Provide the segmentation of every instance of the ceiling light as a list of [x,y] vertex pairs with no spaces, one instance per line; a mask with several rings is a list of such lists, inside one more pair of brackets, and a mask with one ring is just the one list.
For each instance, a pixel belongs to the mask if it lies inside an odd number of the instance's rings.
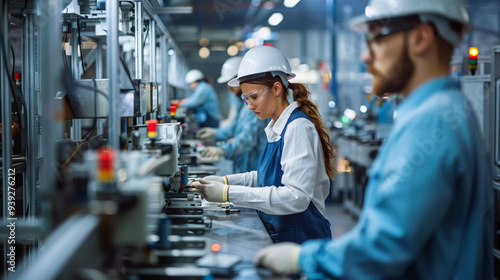
[[258,37],[261,39],[265,40],[269,40],[271,36],[271,29],[268,27],[261,27],[257,32]]
[[244,49],[244,43],[240,41],[238,42],[235,43],[235,44],[238,49],[238,50],[243,51]]
[[199,55],[202,59],[206,59],[210,54],[210,50],[208,48],[204,47],[201,47],[199,51]]
[[202,37],[199,41],[199,44],[204,47],[208,46],[210,44],[210,40],[209,39],[204,37],[203,39]]
[[229,56],[233,56],[237,55],[239,50],[237,46],[233,45],[230,45],[227,49],[227,53]]
[[271,26],[275,26],[279,24],[283,19],[283,15],[280,13],[274,13],[269,17],[268,22]]
[[250,49],[256,46],[256,42],[255,41],[253,38],[250,38],[246,40],[244,44],[247,49]]
[[299,0],[284,0],[284,6],[288,8],[292,8],[299,2],[301,1]]
[[268,1],[269,2],[265,2],[263,5],[263,8],[269,10],[273,9],[274,8],[274,4],[270,1]]

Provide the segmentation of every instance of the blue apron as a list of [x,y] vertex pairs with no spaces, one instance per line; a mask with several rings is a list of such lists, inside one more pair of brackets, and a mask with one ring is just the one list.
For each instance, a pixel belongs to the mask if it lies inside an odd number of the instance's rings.
[[[331,238],[331,233],[330,224],[317,209],[311,201],[307,209],[300,213],[285,215],[271,215],[257,210],[259,216],[271,237],[274,243],[289,241],[297,243],[302,243],[307,240],[314,239]],[[272,143],[268,142],[259,159],[258,172],[258,187],[270,186],[273,185],[279,187],[283,185],[281,181],[283,174],[282,167],[280,162],[282,154],[284,137],[288,124],[298,118],[305,118],[311,120],[306,114],[297,108],[291,114],[282,132],[280,140]]]

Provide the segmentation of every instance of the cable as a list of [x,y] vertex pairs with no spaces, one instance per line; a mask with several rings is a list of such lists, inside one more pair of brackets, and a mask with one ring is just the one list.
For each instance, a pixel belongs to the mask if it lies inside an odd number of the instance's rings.
[[[66,51],[65,53],[64,47],[62,50],[62,55],[63,65],[66,70],[67,71],[71,71],[67,63]],[[66,11],[63,16],[63,26],[66,26],[67,29],[67,19],[68,8],[66,8]],[[67,32],[69,30],[66,30],[66,32],[65,33],[63,29],[63,39],[62,37],[63,42],[63,47],[66,43],[67,37]]]
[[149,34],[149,25],[147,25],[147,28],[145,36],[143,41],[142,48],[144,49],[147,38]]
[[12,62],[13,60],[12,69],[12,77],[14,77],[15,67],[15,55],[14,50],[11,43],[10,45],[10,49],[12,53]]
[[[90,140],[92,133],[96,128],[97,120],[97,96],[98,98],[97,91],[97,84],[95,78],[95,77],[92,78],[94,85],[94,108],[95,118],[94,118],[92,127],[89,130],[82,138],[85,139],[85,137],[87,141]],[[87,137],[88,135],[88,139]]]
[[[82,67],[83,72],[82,75],[85,74],[86,71],[84,62],[83,57],[83,48],[81,39],[80,28],[80,23],[79,18],[77,18],[77,22],[78,28],[77,27],[78,38],[78,42],[80,49],[80,55]],[[74,54],[77,55],[79,54]]]
[[134,88],[134,90],[139,91],[139,90],[140,89],[136,88],[136,84],[135,84],[130,72],[130,71],[125,63],[125,62],[122,57],[121,55],[118,55],[123,66],[129,79],[131,83]]
[[81,147],[81,146],[87,142],[88,141],[82,141],[82,144],[81,142],[66,161],[61,167],[62,170],[70,161],[78,151]]
[[[27,126],[25,115],[23,109],[27,110],[26,102],[20,88],[16,86],[11,75],[7,75],[9,85],[11,89],[11,93],[14,98],[14,104],[16,108],[20,122],[21,140],[21,153],[23,156],[26,149],[27,138],[26,140],[26,136]],[[0,50],[4,63],[0,67],[4,67],[6,73],[9,73],[8,56],[7,51],[4,47],[4,35],[0,29]],[[4,7],[2,8],[7,9],[7,1],[3,2]]]

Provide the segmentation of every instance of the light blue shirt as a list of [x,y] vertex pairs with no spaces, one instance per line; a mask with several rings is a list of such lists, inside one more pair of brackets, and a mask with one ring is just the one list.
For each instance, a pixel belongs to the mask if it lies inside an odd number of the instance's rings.
[[219,140],[228,140],[232,138],[232,140],[224,143],[221,147],[225,152],[225,157],[229,159],[233,160],[233,173],[241,173],[256,170],[259,157],[267,142],[266,135],[264,131],[269,119],[264,120],[260,120],[248,107],[243,105],[235,118],[227,125],[217,129],[216,138]]
[[200,81],[194,90],[192,94],[181,103],[180,107],[193,108],[202,111],[208,115],[213,119],[218,120],[220,119],[219,112],[219,107],[217,94],[211,85],[203,81]]
[[430,81],[416,89],[398,109],[398,115],[369,173],[369,179],[363,209],[358,223],[351,231],[332,241],[310,241],[303,244],[299,257],[300,266],[309,279],[492,279],[493,214],[491,164],[474,113],[456,82],[450,78],[441,78]]

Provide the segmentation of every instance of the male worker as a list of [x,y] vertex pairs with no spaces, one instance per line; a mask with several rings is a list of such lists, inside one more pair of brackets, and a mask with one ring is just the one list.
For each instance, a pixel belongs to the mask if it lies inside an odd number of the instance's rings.
[[292,274],[302,272],[310,279],[492,279],[492,181],[490,163],[477,121],[457,82],[449,77],[452,51],[470,27],[464,0],[371,0],[362,19],[353,20],[353,30],[367,32],[368,49],[363,56],[369,72],[373,74],[373,93],[380,97],[389,94],[401,94],[405,100],[398,108],[398,115],[370,171],[363,211],[356,226],[338,239],[307,241],[301,245],[285,243],[270,246],[257,253],[256,262],[281,274]]

